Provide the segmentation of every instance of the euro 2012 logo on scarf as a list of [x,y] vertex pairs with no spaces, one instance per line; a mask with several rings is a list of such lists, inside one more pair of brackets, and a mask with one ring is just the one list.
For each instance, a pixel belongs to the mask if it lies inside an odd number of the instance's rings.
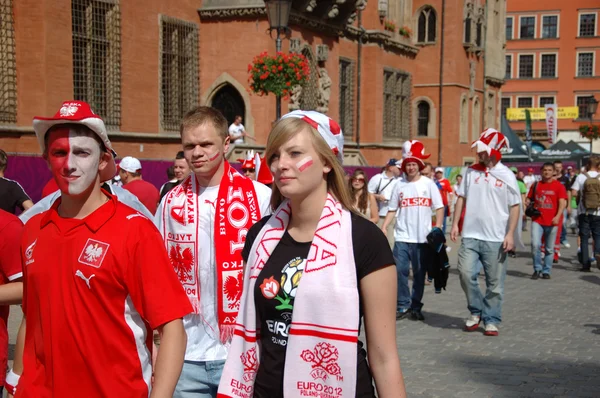
[[310,373],[314,380],[321,379],[325,382],[329,376],[336,376],[338,381],[344,380],[341,374],[341,369],[337,362],[339,357],[339,352],[337,348],[331,344],[326,342],[322,342],[317,344],[313,350],[303,350],[300,356],[305,362],[312,363],[312,370]]
[[243,378],[245,382],[249,382],[254,379],[258,368],[258,362],[256,352],[256,348],[253,348],[242,354],[241,353],[240,358],[244,368]]

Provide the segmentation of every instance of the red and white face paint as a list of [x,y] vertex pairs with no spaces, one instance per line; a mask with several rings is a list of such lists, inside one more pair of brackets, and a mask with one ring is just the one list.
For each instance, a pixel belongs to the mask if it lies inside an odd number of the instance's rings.
[[47,151],[47,160],[54,178],[62,193],[72,195],[79,195],[87,190],[97,179],[99,171],[100,155],[101,151],[99,143],[92,137],[77,132],[67,128],[62,129],[58,129],[50,133]]
[[313,165],[313,160],[311,156],[307,156],[301,160],[296,164],[296,169],[297,167],[298,171],[302,172],[309,168],[309,167]]

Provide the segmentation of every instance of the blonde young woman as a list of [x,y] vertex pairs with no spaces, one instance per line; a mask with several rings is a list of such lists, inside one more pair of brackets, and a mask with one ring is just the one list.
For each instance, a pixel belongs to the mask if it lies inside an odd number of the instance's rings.
[[378,206],[374,195],[367,190],[368,179],[365,173],[362,169],[356,169],[349,180],[349,186],[354,202],[353,202],[355,209],[367,219],[375,223],[379,222]]
[[[219,387],[219,397],[289,398],[304,396],[328,395],[342,398],[369,397],[392,398],[406,397],[396,344],[395,320],[397,281],[393,257],[386,239],[377,226],[354,212],[353,199],[348,191],[342,167],[343,135],[337,123],[322,114],[311,111],[295,111],[284,116],[273,128],[267,143],[266,158],[275,179],[271,203],[273,214],[253,226],[247,234],[243,255],[245,261],[244,288],[234,337]],[[368,355],[357,337],[364,316]]]

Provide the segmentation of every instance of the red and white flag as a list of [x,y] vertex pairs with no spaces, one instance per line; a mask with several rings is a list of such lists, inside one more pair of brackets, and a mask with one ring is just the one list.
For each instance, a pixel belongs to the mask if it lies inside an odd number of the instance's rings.
[[557,120],[558,122],[557,113],[557,104],[545,104],[546,121],[546,125],[548,134],[548,138],[549,144],[554,144],[557,140]]

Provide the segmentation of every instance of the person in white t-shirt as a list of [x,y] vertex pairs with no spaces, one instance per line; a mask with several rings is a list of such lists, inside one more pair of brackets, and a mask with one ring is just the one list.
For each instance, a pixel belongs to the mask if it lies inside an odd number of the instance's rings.
[[[431,218],[432,210],[436,211],[436,227],[441,228],[443,219],[444,206],[440,192],[436,184],[430,179],[419,173],[426,166],[422,160],[430,156],[424,154],[423,144],[416,140],[405,142],[403,146],[403,158],[401,164],[401,168],[405,176],[397,182],[392,193],[386,217],[381,229],[386,234],[388,225],[394,223],[394,244],[393,253],[396,264],[398,281],[397,319],[402,319],[410,313],[412,320],[425,320],[422,313],[426,268],[422,261],[427,244],[427,236],[432,228]],[[412,264],[413,276],[413,287],[411,296],[408,284],[408,280],[410,269],[408,263]]]
[[233,334],[242,291],[243,271],[242,251],[246,235],[250,227],[270,212],[271,189],[240,174],[231,167],[224,157],[229,149],[229,139],[226,119],[217,109],[201,106],[187,112],[181,124],[181,136],[184,155],[192,173],[165,195],[155,215],[155,223],[162,235],[173,265],[194,309],[193,313],[184,317],[183,323],[187,334],[187,344],[183,369],[174,394],[175,398],[202,397],[215,397]]
[[584,196],[584,187],[585,183],[588,178],[600,178],[600,156],[592,155],[589,160],[586,168],[587,172],[583,172],[577,176],[571,187],[572,196],[576,197],[580,193],[578,208],[577,208],[580,243],[580,252],[581,254],[580,261],[582,265],[581,272],[591,272],[591,260],[589,254],[589,240],[590,236],[593,238],[594,258],[599,269],[600,269],[600,209],[588,209],[585,203]]
[[[508,147],[508,140],[500,133],[493,129],[487,129],[473,145],[477,149],[478,163],[468,168],[458,192],[459,197],[457,201],[454,214],[461,214],[463,207],[466,203],[461,245],[458,254],[458,268],[462,288],[465,293],[471,315],[465,325],[465,331],[477,331],[481,320],[485,323],[485,336],[497,336],[501,318],[507,253],[514,248],[516,241],[519,248],[523,248],[520,236],[521,197],[516,178],[513,172],[500,162],[501,157],[500,149]],[[479,287],[479,275],[482,263],[485,271],[486,292],[484,297]],[[451,239],[456,242],[459,233],[459,217],[453,220]]]
[[[383,172],[374,176],[369,182],[367,187],[368,191],[374,195],[378,205],[379,217],[379,221],[377,225],[380,227],[383,225],[384,220],[388,213],[388,204],[392,194],[395,185],[400,174],[400,170],[396,159],[392,158],[387,163]],[[386,233],[391,247],[394,245],[392,224]]]
[[230,126],[228,130],[229,134],[230,142],[236,144],[240,144],[244,143],[244,137],[253,138],[246,132],[244,127],[242,123],[242,116],[236,115],[234,121]]

